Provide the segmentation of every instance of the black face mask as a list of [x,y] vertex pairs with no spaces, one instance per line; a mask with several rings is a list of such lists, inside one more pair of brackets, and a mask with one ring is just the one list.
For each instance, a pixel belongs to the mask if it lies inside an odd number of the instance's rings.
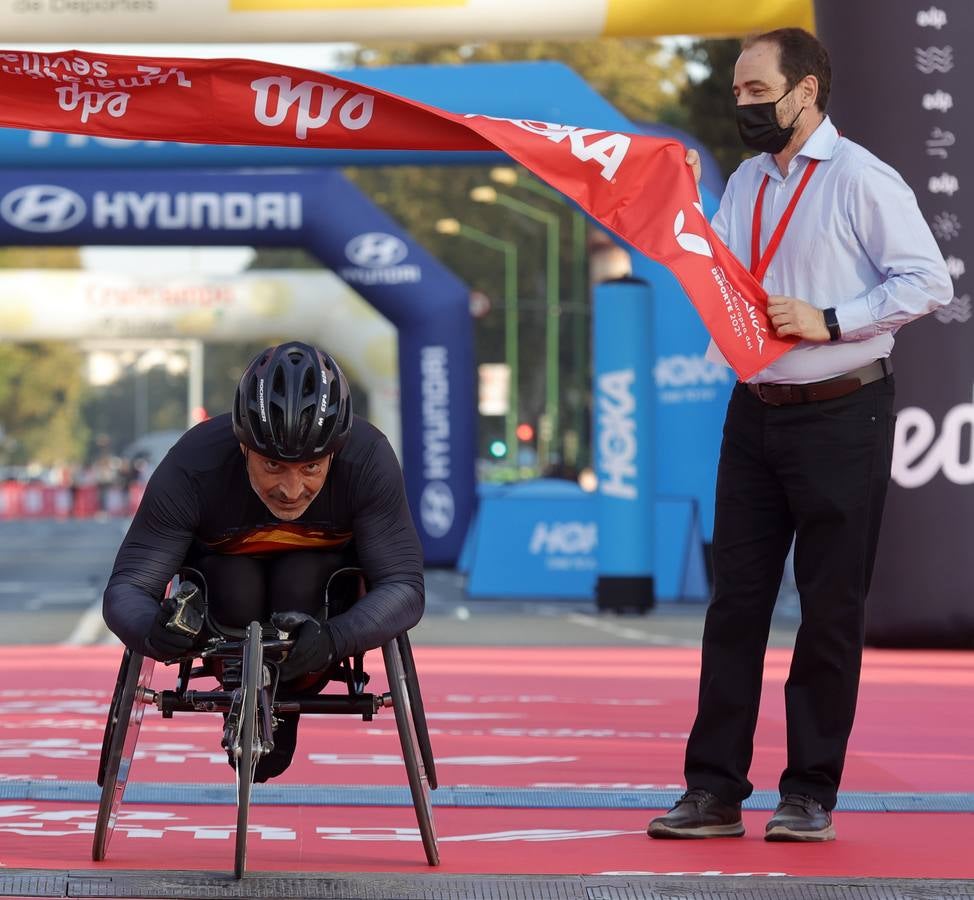
[[790,89],[776,101],[741,105],[736,106],[736,117],[739,134],[744,145],[756,151],[776,154],[784,150],[793,135],[797,121],[802,109],[789,126],[783,127],[778,123],[776,107],[791,91]]

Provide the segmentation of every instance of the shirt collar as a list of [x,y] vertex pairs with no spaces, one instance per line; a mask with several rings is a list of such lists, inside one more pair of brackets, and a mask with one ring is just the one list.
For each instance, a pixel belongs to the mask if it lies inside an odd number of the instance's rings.
[[[827,115],[809,137],[796,155],[789,164],[789,175],[794,171],[799,158],[804,157],[808,159],[828,160],[832,158],[839,136],[838,132]],[[784,180],[772,155],[765,152],[760,158],[760,169],[778,180]]]

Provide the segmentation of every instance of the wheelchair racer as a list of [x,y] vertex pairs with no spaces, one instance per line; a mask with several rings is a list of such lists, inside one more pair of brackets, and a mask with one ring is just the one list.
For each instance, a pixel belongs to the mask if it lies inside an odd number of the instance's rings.
[[[194,426],[175,445],[152,474],[142,500],[118,552],[104,596],[102,613],[110,629],[132,650],[165,662],[188,655],[197,639],[166,628],[170,613],[160,602],[168,582],[180,567],[191,566],[203,574],[210,618],[221,625],[244,628],[252,621],[268,622],[274,612],[298,611],[314,616],[294,633],[295,645],[279,668],[282,683],[296,685],[344,658],[381,646],[418,622],[424,609],[423,553],[407,506],[400,465],[385,435],[365,420],[353,415],[348,383],[336,362],[322,350],[298,341],[269,347],[252,360],[239,381],[232,411]],[[347,608],[324,619],[322,607],[329,576],[348,564],[360,567],[369,590]],[[286,770],[295,751],[298,713],[284,713],[275,734],[275,750],[259,760],[254,780],[264,781]]]

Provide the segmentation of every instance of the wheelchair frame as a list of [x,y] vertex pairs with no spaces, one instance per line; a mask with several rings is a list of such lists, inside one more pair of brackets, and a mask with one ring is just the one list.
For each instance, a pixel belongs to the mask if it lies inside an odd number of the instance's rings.
[[[277,674],[271,658],[292,646],[275,628],[254,621],[238,636],[225,633],[209,640],[206,646],[180,661],[175,690],[154,691],[150,688],[155,661],[125,648],[123,653],[104,731],[97,781],[102,790],[93,838],[92,857],[97,862],[105,859],[129,778],[144,711],[151,704],[167,719],[177,712],[226,712],[225,741],[236,757],[236,789],[237,811],[234,874],[240,879],[246,870],[247,836],[251,790],[256,766],[261,756],[273,749],[272,716],[277,713],[360,715],[367,722],[383,708],[392,707],[421,838],[429,866],[440,864],[430,794],[438,785],[422,699],[410,642],[405,632],[381,647],[390,691],[382,694],[367,693],[363,653],[339,661],[334,668],[344,680],[348,693],[277,698]],[[241,685],[230,690],[190,691],[191,679],[212,675],[208,669],[192,665],[195,658],[241,660]]]

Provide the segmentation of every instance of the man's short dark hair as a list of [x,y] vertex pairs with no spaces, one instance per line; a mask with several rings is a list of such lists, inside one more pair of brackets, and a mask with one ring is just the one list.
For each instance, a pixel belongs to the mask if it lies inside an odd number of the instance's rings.
[[829,54],[825,47],[815,36],[801,28],[781,28],[746,38],[743,43],[743,49],[747,49],[758,43],[772,43],[779,49],[779,67],[790,88],[795,86],[801,79],[808,75],[814,75],[818,82],[818,93],[816,103],[819,110],[824,113],[828,102],[831,85],[831,68]]

